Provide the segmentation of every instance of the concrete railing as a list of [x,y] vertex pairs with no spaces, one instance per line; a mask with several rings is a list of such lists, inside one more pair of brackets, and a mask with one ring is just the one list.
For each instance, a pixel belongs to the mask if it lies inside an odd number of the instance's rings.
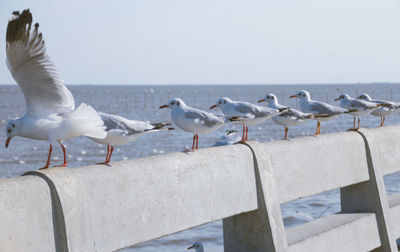
[[[71,169],[61,168],[30,172],[19,178],[0,179],[0,251],[113,251],[223,218],[224,246],[227,251],[397,251],[395,240],[400,237],[400,193],[387,197],[383,182],[383,175],[400,171],[400,125],[382,128],[301,138],[267,143],[250,142],[246,144],[203,149],[192,153],[175,153],[112,163],[112,167],[94,166]],[[280,207],[283,203],[340,187],[342,212],[285,230]]]

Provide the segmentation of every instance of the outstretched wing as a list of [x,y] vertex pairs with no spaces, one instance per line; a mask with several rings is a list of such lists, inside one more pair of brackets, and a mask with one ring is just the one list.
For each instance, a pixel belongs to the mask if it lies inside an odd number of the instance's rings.
[[18,84],[24,94],[28,113],[32,116],[48,115],[54,113],[62,113],[70,111],[75,108],[74,100],[72,94],[66,87],[55,66],[46,53],[46,47],[41,33],[38,32],[39,25],[37,22],[32,28],[32,15],[28,9],[20,13],[15,11],[8,23],[6,39],[6,45],[7,65],[13,77]]

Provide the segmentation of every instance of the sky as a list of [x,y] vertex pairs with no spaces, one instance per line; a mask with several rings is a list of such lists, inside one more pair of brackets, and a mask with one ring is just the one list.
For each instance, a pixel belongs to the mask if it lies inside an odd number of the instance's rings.
[[92,0],[0,0],[0,49],[0,75],[0,83],[5,84],[15,83],[5,64],[5,38],[7,23],[12,11],[30,8],[35,22],[39,22],[47,47],[47,51],[67,84],[277,84],[288,84],[400,82],[400,1],[396,0],[170,0],[116,0],[112,1]]

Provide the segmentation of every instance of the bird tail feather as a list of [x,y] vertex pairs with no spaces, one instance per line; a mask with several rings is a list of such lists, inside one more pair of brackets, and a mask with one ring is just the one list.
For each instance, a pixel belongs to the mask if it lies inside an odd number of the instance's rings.
[[96,138],[103,139],[105,138],[107,133],[105,131],[106,128],[103,121],[100,116],[94,108],[84,103],[83,103],[70,115],[69,120],[75,125],[79,125],[79,134],[84,136]]

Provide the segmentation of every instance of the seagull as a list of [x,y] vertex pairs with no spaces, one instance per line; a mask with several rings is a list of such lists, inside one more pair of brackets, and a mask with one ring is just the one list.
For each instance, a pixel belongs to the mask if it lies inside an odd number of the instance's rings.
[[149,123],[142,121],[130,120],[120,116],[116,115],[99,112],[98,114],[100,115],[106,127],[107,136],[102,139],[91,137],[88,138],[97,143],[107,145],[107,152],[105,161],[97,164],[103,164],[108,165],[109,163],[115,146],[123,145],[130,142],[135,140],[141,136],[150,133],[157,132],[161,130],[172,130],[175,128],[166,128],[166,126],[172,125],[168,123]]
[[195,252],[204,252],[204,248],[202,243],[200,242],[195,242],[192,246],[188,247],[188,251],[190,249],[195,249]]
[[192,150],[193,151],[198,149],[198,134],[207,134],[220,128],[225,125],[226,122],[230,120],[235,120],[235,118],[228,118],[221,116],[216,115],[202,110],[191,107],[185,104],[183,100],[179,98],[174,98],[166,104],[159,107],[160,109],[167,108],[171,108],[171,117],[174,123],[180,128],[185,131],[194,133],[193,139]]
[[290,98],[300,98],[300,108],[303,112],[307,113],[320,114],[325,116],[314,118],[317,122],[316,135],[320,134],[321,121],[325,121],[333,119],[340,115],[345,113],[349,113],[348,110],[340,107],[331,105],[327,103],[312,100],[309,92],[305,90],[301,90],[295,95],[290,96]]
[[240,119],[233,122],[243,125],[243,131],[242,138],[240,142],[246,142],[248,139],[248,125],[255,125],[263,122],[283,112],[288,110],[287,108],[281,109],[274,109],[256,105],[247,102],[233,101],[227,97],[223,97],[218,100],[216,104],[213,105],[209,108],[212,109],[218,107],[222,110],[223,114],[227,116],[239,117]]
[[[378,104],[358,99],[350,97],[348,94],[343,94],[334,100],[336,101],[340,100],[340,106],[343,108],[350,110],[350,109],[355,110],[349,113],[353,115],[354,119],[353,128],[349,129],[352,130],[358,130],[360,127],[360,117],[369,114],[378,108],[383,106],[383,104]],[[357,116],[358,124],[357,129],[355,126]]]
[[377,109],[371,112],[372,115],[375,116],[380,117],[381,119],[380,123],[380,127],[384,126],[385,117],[391,114],[400,107],[400,104],[398,103],[385,100],[372,100],[370,96],[368,94],[364,93],[357,98],[363,100],[377,104],[386,104],[389,106],[385,106]]
[[285,132],[284,139],[285,141],[287,139],[288,127],[298,125],[303,123],[306,121],[315,117],[315,115],[311,113],[304,113],[295,109],[289,108],[278,103],[278,101],[277,97],[273,93],[269,93],[262,99],[258,101],[259,103],[263,102],[267,102],[269,107],[273,109],[277,109],[279,110],[286,109],[288,110],[276,116],[272,117],[272,122],[273,120],[276,124],[283,125],[284,127]]
[[9,121],[6,129],[7,135],[5,146],[7,148],[12,138],[18,136],[39,140],[46,140],[50,143],[48,157],[46,164],[42,169],[49,168],[52,151],[52,145],[58,142],[63,150],[64,162],[61,166],[66,168],[67,164],[66,150],[61,141],[81,135],[98,138],[104,138],[106,135],[104,124],[97,112],[90,106],[83,103],[76,109],[74,99],[71,93],[66,87],[54,65],[47,54],[45,45],[42,35],[39,31],[39,25],[37,22],[32,28],[32,15],[28,9],[20,13],[17,11],[13,12],[7,26],[6,45],[7,65],[11,74],[19,86],[24,95],[26,102],[27,113],[23,116]]
[[237,130],[236,130],[230,129],[232,130],[226,130],[226,134],[219,139],[213,146],[217,146],[232,145],[238,142],[241,138],[238,134]]

